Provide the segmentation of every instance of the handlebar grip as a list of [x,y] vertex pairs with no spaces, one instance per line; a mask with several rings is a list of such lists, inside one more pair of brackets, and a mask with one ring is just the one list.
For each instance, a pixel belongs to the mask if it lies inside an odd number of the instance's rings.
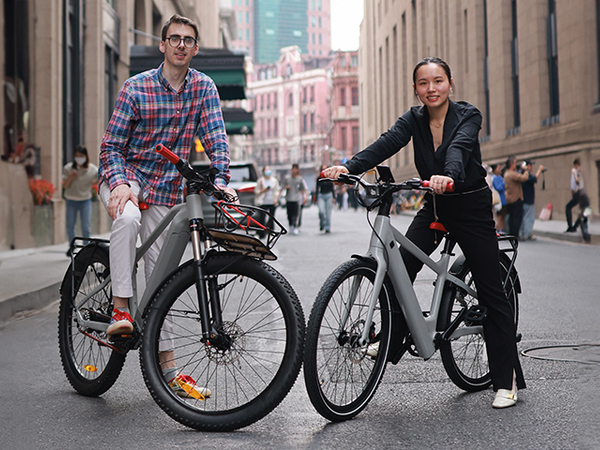
[[174,164],[176,164],[179,162],[180,158],[175,154],[168,149],[162,144],[158,144],[155,148],[155,150],[169,161]]
[[[454,190],[454,184],[455,183],[451,182],[447,184],[445,192],[453,192]],[[430,187],[430,182],[429,180],[425,180],[422,182],[422,186],[425,187]]]

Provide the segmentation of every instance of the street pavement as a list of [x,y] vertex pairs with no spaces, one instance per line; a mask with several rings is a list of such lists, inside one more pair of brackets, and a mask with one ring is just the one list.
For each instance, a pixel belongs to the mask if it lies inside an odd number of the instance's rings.
[[[57,245],[0,252],[0,323],[5,322],[13,318],[29,314],[30,312],[44,307],[59,298],[59,286],[71,260],[66,255],[67,243]],[[590,223],[589,229],[592,238],[590,244],[584,244],[580,233],[565,233],[566,225],[564,221],[554,220],[542,221],[537,219],[534,225],[534,235],[539,237],[569,241],[583,245],[600,245],[600,220]],[[352,212],[335,211],[337,215],[352,214]],[[317,208],[311,208],[306,211],[315,212]],[[109,236],[105,235],[100,237],[106,238]]]
[[[67,268],[66,245],[13,253],[13,259],[0,254],[1,290],[7,279],[15,290],[9,300],[33,290],[54,289],[51,295],[40,293],[37,298],[50,302],[48,308],[18,312],[0,325],[0,367],[5,388],[0,391],[4,429],[0,431],[0,448],[76,448],[113,445],[111,430],[127,430],[127,448],[212,448],[223,450],[240,448],[347,449],[381,448],[442,449],[543,449],[574,450],[598,448],[598,409],[600,342],[597,326],[597,293],[600,288],[597,272],[599,246],[553,240],[538,233],[538,240],[519,245],[519,271],[525,284],[520,309],[519,329],[524,337],[519,349],[528,355],[521,360],[529,387],[519,395],[519,406],[503,412],[491,409],[492,392],[464,394],[448,380],[437,353],[429,362],[406,356],[398,366],[389,365],[374,401],[354,420],[338,424],[329,423],[315,412],[310,403],[301,376],[280,406],[260,422],[237,432],[213,434],[192,432],[168,418],[151,400],[142,380],[137,357],[129,358],[117,384],[99,400],[74,395],[60,368],[56,336],[58,284]],[[307,318],[318,288],[329,272],[351,254],[364,252],[369,232],[363,212],[334,211],[332,234],[319,234],[316,207],[304,209],[301,235],[285,235],[275,249],[279,259],[272,263],[291,283],[300,298]],[[431,275],[425,272],[422,280],[415,282],[415,289],[432,290]],[[401,231],[411,222],[411,215],[394,216],[392,221]],[[36,285],[37,272],[49,277],[50,285]],[[562,236],[563,223],[556,222],[557,236]],[[23,374],[34,374],[27,379],[27,389],[23,389]],[[285,211],[278,210],[278,219],[284,222]],[[28,258],[21,266],[14,259]]]

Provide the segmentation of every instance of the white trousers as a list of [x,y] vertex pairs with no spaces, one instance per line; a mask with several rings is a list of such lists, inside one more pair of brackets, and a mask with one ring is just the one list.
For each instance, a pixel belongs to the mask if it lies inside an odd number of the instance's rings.
[[[164,206],[149,205],[149,209],[141,211],[129,200],[125,206],[123,213],[119,213],[113,221],[111,229],[109,257],[113,296],[128,298],[133,297],[133,273],[135,261],[138,232],[143,243],[146,240],[170,209],[170,207]],[[165,230],[152,245],[144,255],[144,268],[146,284],[148,282],[161,249],[166,237],[167,230]],[[159,346],[159,351],[169,351],[173,349],[172,332],[172,322],[168,316],[162,328]],[[107,208],[110,192],[110,188],[106,183],[102,183],[99,188],[99,195],[103,205]],[[139,183],[130,181],[130,187],[139,201],[143,201]]]
[[[135,261],[137,239],[139,234],[143,243],[169,211],[171,207],[163,206],[149,205],[149,209],[142,211],[129,200],[125,206],[123,213],[119,213],[112,225],[110,239],[110,263],[113,295],[124,298],[131,298],[133,294],[132,280]],[[151,274],[166,236],[166,229],[148,250],[144,256],[145,279],[147,283]],[[99,191],[100,199],[106,208],[110,195],[110,189],[106,183],[101,183]],[[139,184],[130,180],[130,187],[139,201],[143,201]]]

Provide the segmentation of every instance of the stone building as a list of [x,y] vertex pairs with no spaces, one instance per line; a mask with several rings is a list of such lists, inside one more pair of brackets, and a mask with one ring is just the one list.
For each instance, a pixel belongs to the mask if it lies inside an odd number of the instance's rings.
[[[200,48],[225,48],[233,32],[225,10],[220,9],[217,0],[4,0],[0,12],[0,54],[4,91],[0,98],[0,122],[3,127],[3,157],[0,163],[0,250],[65,242],[65,206],[59,188],[45,208],[34,207],[29,189],[27,172],[60,188],[62,166],[72,160],[74,146],[81,144],[88,148],[92,162],[97,163],[100,143],[120,86],[131,74],[131,49],[137,46],[158,46],[157,38],[165,21],[175,12],[191,18],[200,25]],[[229,76],[222,64],[215,64],[215,73],[224,75],[221,80],[224,89],[231,89],[244,95],[245,80],[242,55],[236,77]],[[108,216],[96,201],[93,216],[93,232],[106,232],[109,226]],[[28,167],[12,158],[20,136],[32,155]]]
[[[417,103],[413,90],[412,69],[424,56],[439,56],[448,62],[453,71],[454,99],[470,101],[482,111],[484,120],[480,134],[484,163],[505,162],[508,155],[530,159],[547,167],[544,183],[538,183],[536,191],[536,213],[549,202],[554,206],[554,218],[564,218],[564,206],[570,198],[569,178],[573,160],[577,157],[581,159],[586,188],[596,215],[600,210],[599,187],[600,151],[600,0],[557,1],[553,0],[365,0],[360,37],[360,60],[361,147],[366,146],[392,125],[398,116]],[[416,176],[410,145],[408,151],[401,151],[389,161],[397,180]]]

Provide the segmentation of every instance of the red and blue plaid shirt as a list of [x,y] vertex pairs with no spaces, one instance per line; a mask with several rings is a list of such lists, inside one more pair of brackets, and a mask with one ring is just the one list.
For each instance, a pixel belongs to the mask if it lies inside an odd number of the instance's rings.
[[108,183],[111,190],[121,184],[129,184],[128,180],[137,181],[141,187],[144,199],[148,204],[172,206],[182,201],[183,180],[176,167],[155,151],[155,146],[160,142],[180,157],[188,160],[195,138],[199,137],[212,165],[221,171],[215,176],[215,184],[224,188],[229,180],[229,149],[217,90],[213,81],[207,75],[189,68],[185,81],[177,93],[163,76],[162,63],[159,68],[141,73],[127,80],[121,88],[114,110],[101,144],[99,171],[99,179]]

